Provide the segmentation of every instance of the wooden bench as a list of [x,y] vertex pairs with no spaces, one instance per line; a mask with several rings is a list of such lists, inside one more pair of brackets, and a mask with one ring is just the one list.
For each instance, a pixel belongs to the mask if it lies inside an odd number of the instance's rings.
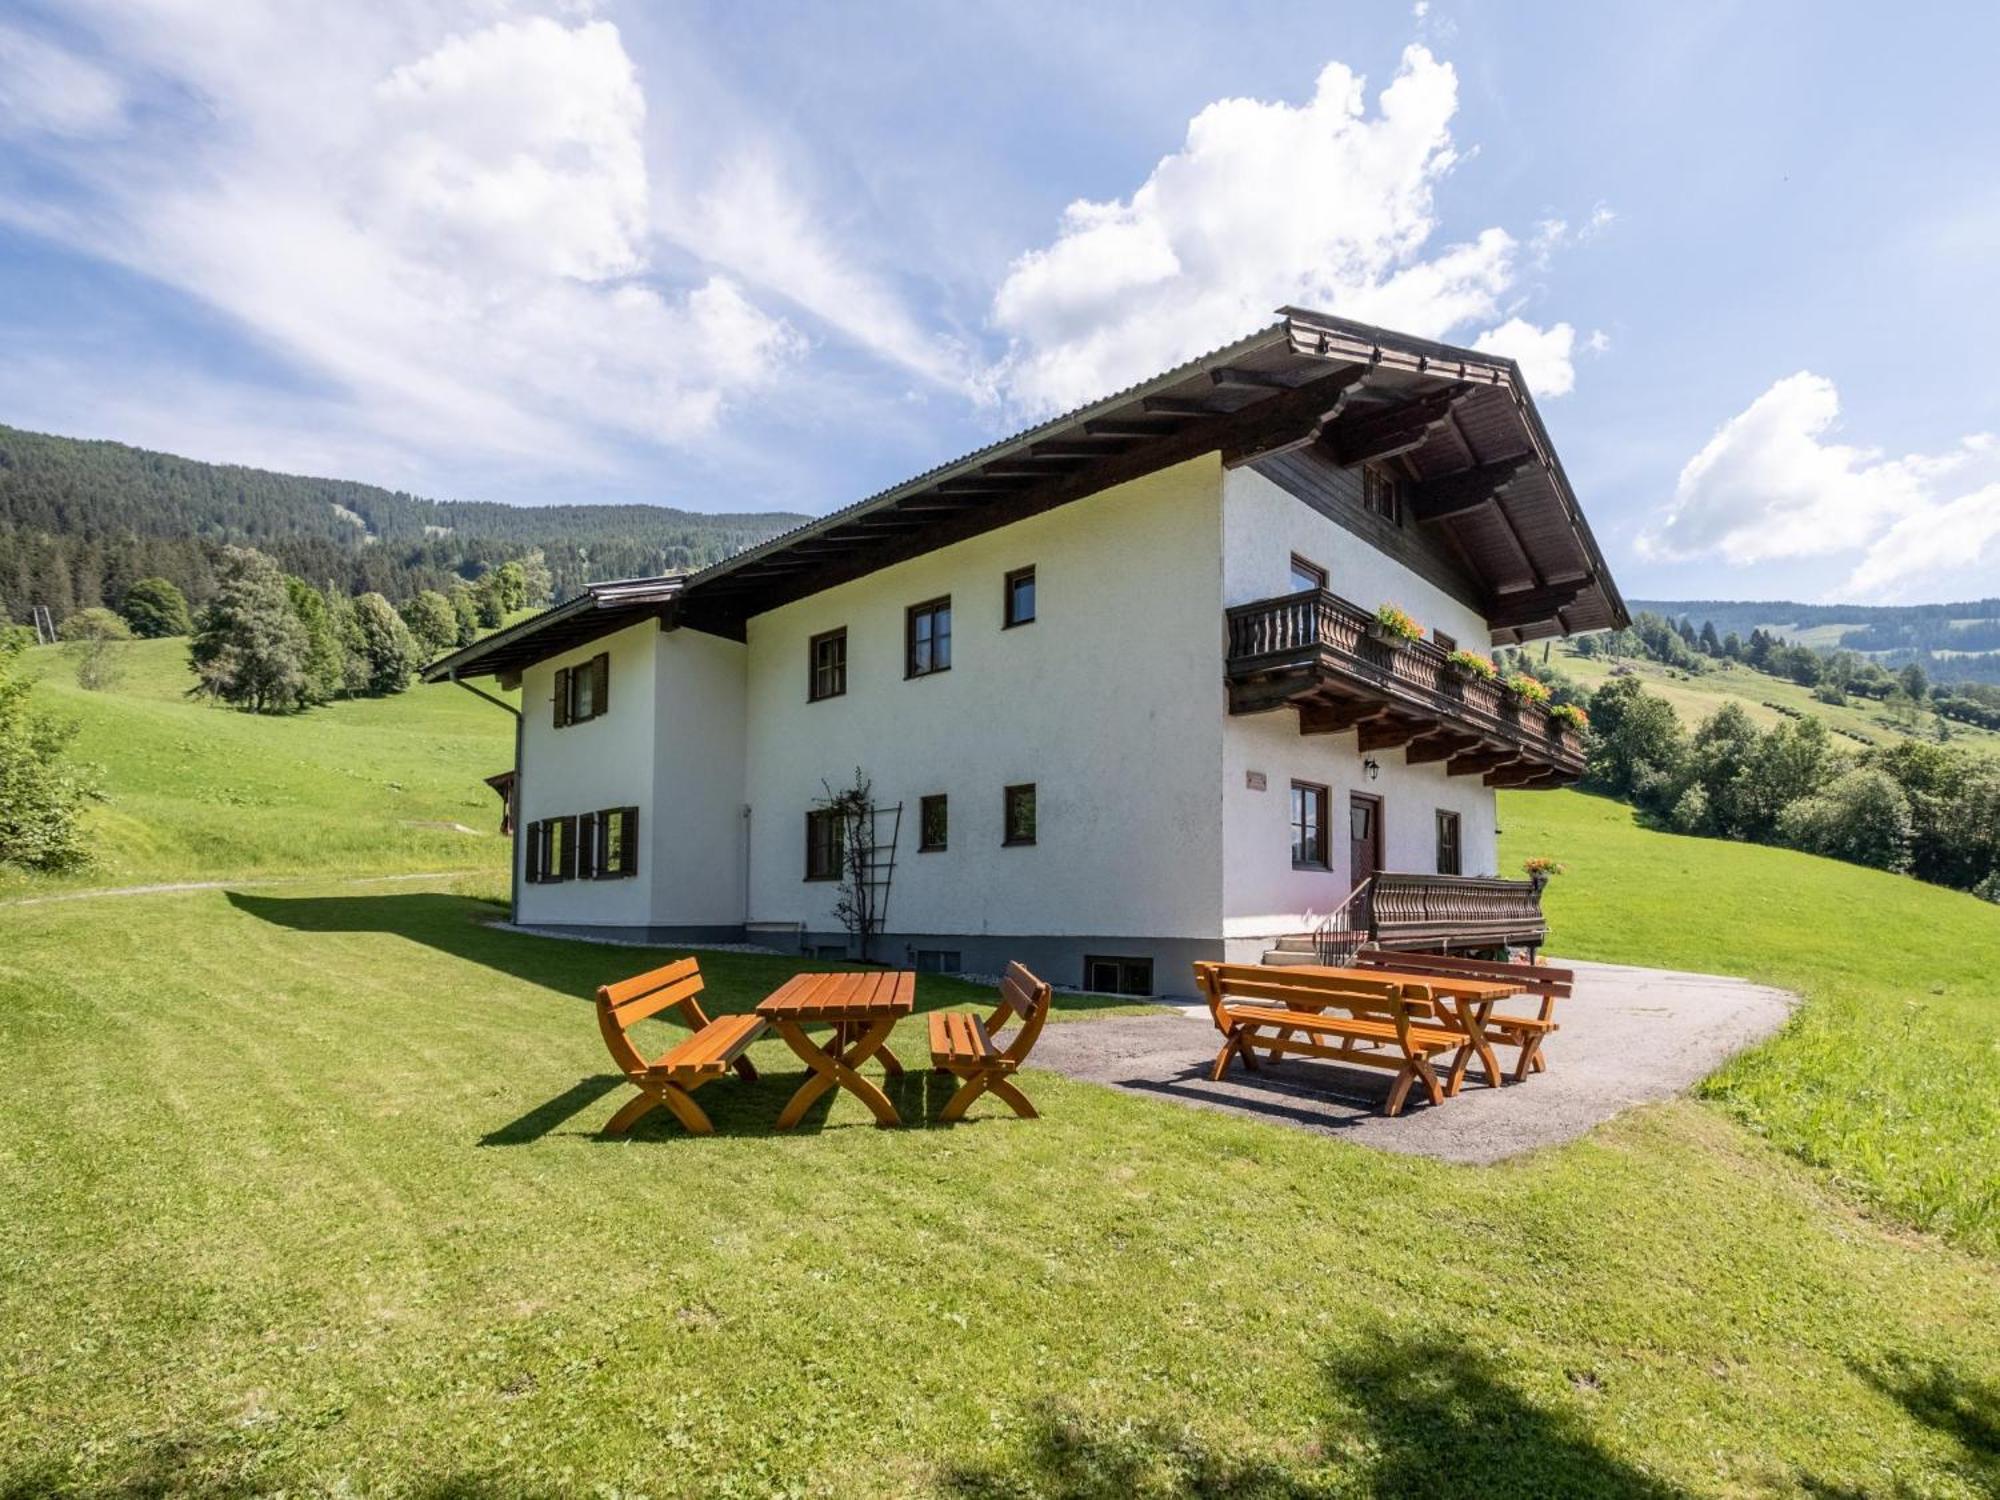
[[1441,1053],[1458,1051],[1466,1041],[1462,1035],[1426,1023],[1435,1019],[1436,1009],[1427,987],[1388,980],[1379,983],[1258,965],[1197,962],[1193,968],[1224,1042],[1210,1073],[1219,1082],[1233,1054],[1253,1071],[1258,1067],[1252,1044],[1271,1057],[1295,1053],[1397,1071],[1384,1110],[1391,1118],[1401,1113],[1411,1086],[1422,1081],[1432,1104],[1442,1103],[1446,1093],[1430,1060]]
[[[1046,1021],[1051,1002],[1051,988],[1018,962],[1011,962],[1002,978],[999,1007],[986,1019],[960,1012],[934,1012],[928,1019],[933,1069],[961,1078],[961,1085],[944,1107],[939,1119],[949,1122],[959,1120],[974,1101],[989,1090],[1010,1105],[1021,1119],[1037,1118],[1037,1111],[1011,1079],[1034,1045]],[[1004,1049],[993,1036],[1012,1018],[1019,1018],[1020,1026]]]
[[1513,964],[1376,947],[1362,949],[1356,956],[1355,965],[1434,977],[1484,979],[1520,985],[1525,993],[1540,996],[1539,1013],[1533,1016],[1494,1013],[1486,1019],[1488,1035],[1520,1049],[1513,1073],[1516,1082],[1525,1081],[1532,1072],[1544,1071],[1547,1065],[1541,1049],[1545,1038],[1561,1028],[1554,1018],[1555,1001],[1572,995],[1575,971],[1541,964]]
[[[734,1070],[747,1081],[756,1081],[756,1070],[744,1053],[765,1028],[765,1021],[754,1014],[734,1014],[710,1020],[697,1001],[703,986],[696,959],[688,957],[596,991],[599,1026],[613,1059],[640,1092],[605,1124],[605,1134],[622,1135],[651,1110],[664,1106],[693,1134],[713,1134],[713,1123],[692,1097],[696,1089]],[[693,1034],[654,1059],[647,1059],[628,1036],[632,1025],[674,1007]]]

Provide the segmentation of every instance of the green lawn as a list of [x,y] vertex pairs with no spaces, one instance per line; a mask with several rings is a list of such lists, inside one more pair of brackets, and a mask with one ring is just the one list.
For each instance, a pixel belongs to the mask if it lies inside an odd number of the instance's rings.
[[[1800,990],[1801,1017],[1690,1100],[1633,1111],[1570,1146],[1489,1168],[1444,1166],[1033,1073],[1038,1123],[986,1102],[966,1125],[879,1132],[844,1094],[790,1138],[767,1130],[800,1075],[781,1044],[760,1044],[765,1081],[704,1091],[721,1133],[690,1140],[661,1115],[620,1143],[596,1134],[621,1098],[587,1005],[593,986],[666,956],[495,932],[501,843],[414,825],[493,822],[479,772],[507,762],[507,716],[449,689],[266,721],[178,701],[169,642],[114,696],[49,689],[88,720],[86,752],[107,765],[112,864],[86,882],[246,877],[225,888],[0,907],[0,1500],[49,1494],[808,1495],[1978,1495],[2000,1488],[1999,1018],[1992,980],[2000,911],[1961,895],[1788,852],[1653,835],[1617,806],[1566,792],[1505,796],[1505,862],[1547,852],[1568,863],[1549,900],[1562,952],[1744,974]],[[796,967],[787,959],[704,954],[715,1009],[746,1007]],[[896,1094],[907,1118],[934,1117],[947,1088],[914,1070]],[[967,985],[926,977],[925,1007],[978,1001]],[[370,881],[330,876],[469,866],[479,874]],[[917,1021],[897,1041],[906,1062],[923,1054]]]
[[77,887],[335,871],[356,874],[506,868],[508,850],[497,836],[500,803],[477,778],[512,766],[514,720],[499,708],[453,686],[417,687],[391,698],[337,702],[297,716],[263,718],[188,697],[187,641],[168,638],[113,647],[126,672],[108,691],[85,692],[58,647],[30,650],[22,669],[38,676],[37,706],[82,726],[71,754],[101,767],[107,800],[89,813],[97,865],[60,883],[0,871],[0,896]]
[[[1608,681],[1614,664],[1627,667],[1639,676],[1648,690],[1667,700],[1690,730],[1727,702],[1736,701],[1760,728],[1774,727],[1788,716],[1769,706],[1774,703],[1795,713],[1817,715],[1832,729],[1846,732],[1835,737],[1835,744],[1852,753],[1867,747],[1861,741],[1883,746],[1896,744],[1909,735],[1890,720],[1884,706],[1856,696],[1843,706],[1819,703],[1808,689],[1737,664],[1718,664],[1704,674],[1684,674],[1659,663],[1640,661],[1613,662],[1603,657],[1582,657],[1560,647],[1553,652],[1553,661],[1588,690]],[[1983,753],[2000,755],[2000,733],[1954,722],[1949,726],[1953,745]]]

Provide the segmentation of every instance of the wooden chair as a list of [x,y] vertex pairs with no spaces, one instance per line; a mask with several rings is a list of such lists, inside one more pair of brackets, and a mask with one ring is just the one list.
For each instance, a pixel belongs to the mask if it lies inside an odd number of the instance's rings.
[[1561,1028],[1554,1018],[1555,1003],[1572,995],[1574,980],[1573,970],[1538,964],[1513,964],[1375,947],[1361,949],[1354,964],[1434,977],[1488,979],[1521,985],[1525,993],[1540,996],[1539,1013],[1533,1016],[1494,1013],[1486,1019],[1489,1036],[1519,1049],[1513,1075],[1518,1083],[1547,1068],[1541,1048],[1545,1039]]
[[[696,999],[703,987],[696,958],[688,957],[596,991],[599,1026],[613,1059],[640,1092],[605,1124],[605,1134],[622,1135],[651,1110],[664,1106],[693,1134],[713,1134],[713,1123],[691,1096],[697,1089],[734,1069],[744,1080],[754,1082],[759,1075],[744,1053],[767,1024],[754,1013],[727,1015],[710,1021]],[[673,1007],[694,1034],[650,1061],[633,1044],[628,1033],[633,1024]]]
[[1193,969],[1224,1041],[1211,1071],[1211,1080],[1220,1081],[1233,1054],[1254,1072],[1258,1067],[1252,1044],[1273,1058],[1287,1052],[1397,1071],[1384,1107],[1387,1116],[1400,1115],[1412,1085],[1422,1081],[1431,1103],[1441,1104],[1446,1095],[1430,1059],[1463,1046],[1463,1036],[1422,1023],[1436,1016],[1429,990],[1422,985],[1309,975],[1296,970],[1256,965],[1197,962]]
[[[1010,1105],[1021,1119],[1037,1119],[1037,1111],[1011,1078],[1031,1051],[1048,1017],[1052,989],[1018,962],[1010,962],[1001,983],[999,1007],[986,1019],[959,1012],[934,1012],[928,1018],[933,1069],[961,1078],[961,1084],[938,1117],[945,1122],[958,1121],[978,1098],[989,1090]],[[1019,1018],[1020,1026],[1003,1050],[993,1036],[1012,1017]]]

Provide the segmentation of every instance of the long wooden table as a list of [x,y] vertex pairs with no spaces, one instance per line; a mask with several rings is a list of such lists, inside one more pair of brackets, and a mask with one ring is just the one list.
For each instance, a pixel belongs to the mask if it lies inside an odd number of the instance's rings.
[[[903,1066],[886,1044],[896,1021],[913,1013],[915,974],[908,971],[865,971],[842,973],[807,973],[795,975],[756,1007],[756,1013],[767,1020],[808,1067],[809,1075],[778,1118],[776,1129],[794,1129],[814,1103],[833,1087],[844,1088],[868,1105],[880,1126],[896,1126],[902,1123],[894,1106],[881,1089],[859,1074],[860,1064],[879,1054],[887,1077],[901,1077]],[[824,1046],[807,1035],[806,1026],[831,1026],[832,1035]]]
[[[1445,1092],[1458,1093],[1473,1054],[1478,1057],[1490,1087],[1500,1087],[1502,1076],[1486,1030],[1487,1020],[1498,1001],[1524,992],[1526,987],[1502,981],[1399,972],[1390,968],[1357,968],[1298,964],[1279,971],[1304,973],[1338,979],[1423,985],[1449,1012],[1439,1018],[1449,1028],[1467,1036],[1467,1045],[1453,1061]],[[1303,994],[1299,1003],[1286,1002],[1295,1009],[1324,1009],[1306,1004]]]

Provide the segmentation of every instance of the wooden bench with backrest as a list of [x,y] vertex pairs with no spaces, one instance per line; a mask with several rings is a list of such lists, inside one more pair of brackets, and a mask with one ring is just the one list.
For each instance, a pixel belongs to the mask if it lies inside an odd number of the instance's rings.
[[1538,1013],[1533,1016],[1493,1013],[1485,1021],[1489,1035],[1519,1049],[1513,1077],[1518,1082],[1547,1067],[1541,1048],[1546,1038],[1561,1028],[1554,1018],[1555,1003],[1572,995],[1575,971],[1541,964],[1514,964],[1376,947],[1361,949],[1354,961],[1358,967],[1376,968],[1432,977],[1482,979],[1521,985],[1524,993],[1541,997]]
[[[1009,1104],[1022,1119],[1037,1118],[1037,1111],[1013,1081],[1013,1076],[1032,1049],[1046,1021],[1051,1004],[1052,988],[1018,962],[1009,962],[1001,983],[999,1007],[987,1019],[961,1012],[933,1012],[928,1019],[933,1069],[959,1077],[961,1085],[940,1113],[941,1121],[957,1121],[984,1092],[990,1091]],[[994,1037],[1014,1017],[1020,1026],[1004,1047]]]
[[[600,1029],[614,1061],[641,1092],[606,1122],[605,1134],[620,1135],[655,1108],[665,1107],[693,1134],[712,1134],[713,1123],[692,1097],[694,1091],[734,1069],[744,1080],[754,1082],[758,1074],[745,1053],[767,1024],[754,1013],[725,1015],[711,1021],[697,1001],[704,986],[695,957],[687,957],[640,975],[598,989],[596,1002]],[[651,1060],[636,1047],[629,1033],[634,1024],[672,1008],[693,1034]]]
[[1233,1054],[1253,1071],[1259,1067],[1251,1047],[1263,1048],[1269,1058],[1294,1053],[1396,1071],[1384,1109],[1388,1116],[1400,1115],[1411,1087],[1421,1081],[1432,1104],[1442,1103],[1446,1093],[1430,1060],[1439,1054],[1458,1051],[1466,1039],[1435,1025],[1435,1005],[1426,986],[1394,980],[1376,982],[1260,965],[1196,962],[1194,971],[1224,1042],[1211,1070],[1211,1079],[1220,1081]]

